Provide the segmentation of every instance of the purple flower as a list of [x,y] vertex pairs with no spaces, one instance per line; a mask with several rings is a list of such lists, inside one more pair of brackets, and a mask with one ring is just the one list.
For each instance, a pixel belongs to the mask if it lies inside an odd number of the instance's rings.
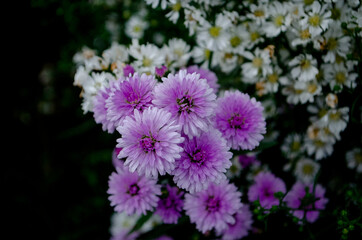
[[127,64],[123,69],[123,74],[125,77],[129,77],[129,76],[134,74],[135,70],[134,69],[131,65]]
[[120,212],[125,211],[128,215],[137,214],[146,214],[146,210],[153,210],[153,208],[157,206],[157,203],[159,199],[157,195],[161,195],[161,186],[157,184],[156,180],[146,178],[145,176],[140,176],[136,173],[129,172],[126,168],[122,168],[118,167],[116,172],[112,173],[109,178],[109,188],[107,193],[110,194],[109,199],[111,202],[111,206],[115,206],[115,211]]
[[237,150],[241,149],[246,150],[251,150],[255,148],[263,138],[262,134],[266,133],[266,124],[262,113],[263,109],[262,105],[253,98],[250,99],[249,95],[241,93],[240,91],[226,91],[224,96],[218,99],[215,120],[216,128],[220,130],[223,136],[227,141],[228,145],[233,149]]
[[[313,184],[304,184],[300,182],[296,182],[286,196],[285,199],[288,207],[296,209],[300,208],[302,210],[294,210],[293,213],[294,216],[300,219],[306,218],[307,221],[311,223],[315,222],[319,216],[319,210],[323,210],[325,208],[325,204],[329,201],[324,197],[325,193],[325,189],[319,184],[316,185],[313,193]],[[308,190],[308,196],[307,194],[306,187]]]
[[251,165],[255,162],[257,161],[256,156],[253,154],[249,154],[251,153],[247,154],[239,155],[239,161],[242,167],[245,168],[249,167]]
[[163,64],[160,68],[156,67],[155,68],[155,72],[157,76],[162,77],[163,77],[163,76],[167,70],[167,67],[164,65]]
[[153,104],[160,108],[164,108],[171,113],[173,117],[182,127],[182,132],[190,137],[197,136],[203,131],[207,131],[208,125],[210,125],[210,117],[213,115],[216,105],[215,101],[216,97],[212,90],[207,83],[205,79],[199,79],[199,75],[195,73],[187,75],[186,70],[182,70],[176,75],[169,74],[167,78],[162,78],[163,82],[155,86]]
[[251,210],[250,212],[249,207],[249,206],[244,204],[234,216],[235,218],[235,223],[233,224],[228,224],[228,228],[221,232],[217,233],[218,236],[222,235],[222,240],[235,240],[240,239],[248,235],[248,231],[251,230],[252,224],[253,223]]
[[235,224],[235,219],[234,214],[240,209],[242,205],[240,201],[241,193],[237,191],[236,186],[225,181],[223,181],[218,185],[211,183],[208,188],[200,192],[193,194],[186,194],[184,208],[192,223],[196,223],[196,228],[203,233],[214,228],[218,233],[228,228],[228,224]]
[[194,66],[189,66],[187,69],[187,73],[192,73],[196,72],[196,73],[200,74],[200,79],[206,79],[209,85],[213,90],[215,94],[217,93],[219,88],[218,79],[215,73],[207,69],[200,67],[200,68],[196,65],[192,65]]
[[180,152],[184,150],[177,144],[184,142],[184,138],[180,134],[181,127],[171,119],[171,114],[165,110],[154,107],[151,107],[141,112],[136,109],[134,111],[134,117],[127,116],[124,121],[122,126],[119,126],[117,129],[122,136],[121,138],[117,139],[117,147],[123,148],[118,155],[118,158],[127,158],[125,162],[125,166],[128,166],[131,172],[137,171],[140,175],[144,174],[147,176],[157,177],[159,172],[162,175],[169,173],[174,169],[174,163],[176,158],[180,158]]
[[133,114],[133,110],[136,109],[142,111],[152,105],[152,92],[154,87],[156,83],[154,76],[143,74],[140,77],[137,73],[132,76],[127,77],[124,81],[118,80],[111,89],[110,97],[106,100],[107,114],[107,119],[113,122],[116,127],[122,124],[123,121],[126,116],[130,116]]
[[95,122],[99,124],[102,124],[102,130],[104,131],[108,130],[108,133],[113,133],[115,129],[115,127],[114,123],[108,120],[107,117],[107,113],[106,100],[109,98],[111,91],[112,82],[110,87],[103,89],[99,90],[93,101],[93,106],[94,104],[93,110]]
[[166,196],[158,201],[158,205],[156,209],[156,214],[158,214],[162,219],[164,223],[171,224],[176,224],[178,220],[178,219],[181,215],[181,212],[183,208],[183,201],[182,199],[184,192],[180,191],[177,187],[171,187],[170,185],[166,185],[166,192],[167,190]]
[[256,176],[254,180],[254,184],[249,188],[248,194],[248,198],[250,202],[254,201],[259,200],[260,204],[263,208],[269,209],[275,205],[279,205],[279,199],[273,195],[278,192],[286,193],[286,188],[285,183],[279,178],[275,177],[272,173],[268,172],[261,172]]
[[124,163],[124,159],[118,159],[118,157],[117,157],[119,153],[122,149],[122,148],[115,147],[113,151],[112,152],[112,163],[115,168],[119,167],[123,167]]
[[221,180],[226,179],[225,173],[227,168],[231,167],[231,160],[232,154],[226,145],[226,141],[221,136],[221,134],[218,130],[210,128],[208,132],[202,132],[200,136],[192,138],[193,139],[186,138],[185,142],[181,145],[184,150],[181,154],[181,158],[176,160],[175,165],[175,169],[171,174],[175,176],[173,179],[177,186],[193,193],[206,189],[211,182],[219,183]]

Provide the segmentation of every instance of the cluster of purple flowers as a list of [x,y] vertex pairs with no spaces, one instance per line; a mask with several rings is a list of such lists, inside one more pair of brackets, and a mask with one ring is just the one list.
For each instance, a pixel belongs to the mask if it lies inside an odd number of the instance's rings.
[[[232,150],[252,149],[259,145],[266,130],[261,104],[254,99],[238,91],[227,91],[217,97],[219,88],[216,75],[208,70],[194,66],[181,70],[175,74],[170,74],[166,77],[162,77],[166,69],[156,69],[156,76],[134,73],[128,64],[125,68],[129,74],[111,83],[107,87],[99,91],[94,101],[94,119],[102,125],[103,130],[113,133],[115,129],[122,136],[117,139],[117,144],[113,154],[113,162],[117,171],[111,174],[109,181],[109,199],[115,211],[130,214],[144,214],[148,211],[153,211],[162,218],[164,223],[177,223],[184,210],[201,233],[215,229],[216,234],[231,239],[245,236],[251,227],[252,220],[249,208],[241,203],[241,193],[234,184],[229,183],[225,174],[231,165]],[[167,174],[173,177],[173,182],[158,184],[159,177]]]
[[[186,214],[199,231],[203,233],[214,230],[215,235],[225,239],[239,239],[247,235],[253,222],[249,204],[241,202],[241,193],[233,183],[229,182],[226,173],[232,165],[233,151],[244,150],[252,150],[258,146],[267,130],[261,103],[238,90],[219,92],[216,75],[211,71],[195,66],[180,70],[176,73],[163,76],[167,69],[163,67],[155,69],[156,75],[139,74],[134,72],[132,66],[126,65],[124,71],[128,75],[109,83],[107,87],[100,90],[94,100],[94,119],[102,125],[103,130],[112,133],[116,130],[120,135],[113,153],[113,163],[116,169],[109,178],[109,199],[116,212],[124,212],[128,214],[144,214],[148,211],[153,211],[167,224],[176,224],[182,215]],[[291,214],[300,219],[312,222],[318,218],[319,210],[323,209],[328,200],[324,198],[324,190],[319,184],[315,188],[297,182],[288,193],[284,182],[269,171],[264,170],[253,176],[253,182],[247,193],[247,200],[267,210],[279,205],[281,201],[292,210]],[[245,158],[241,154],[238,159],[243,167],[252,165],[253,161],[241,161]],[[159,182],[161,176],[172,176]],[[313,199],[307,205],[304,198]],[[277,197],[276,193],[282,194],[283,200]]]

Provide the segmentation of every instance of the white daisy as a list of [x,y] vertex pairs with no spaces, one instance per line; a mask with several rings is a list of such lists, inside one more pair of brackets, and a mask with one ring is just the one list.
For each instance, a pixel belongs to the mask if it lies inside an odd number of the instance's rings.
[[240,24],[240,25],[235,26],[231,27],[230,32],[229,39],[230,45],[229,43],[230,49],[230,51],[236,54],[241,54],[244,52],[245,48],[248,44],[249,34],[245,26]]
[[[144,0],[147,2],[145,3],[152,6],[152,8],[157,8],[160,3],[160,0]],[[162,9],[166,9],[167,4],[170,3],[175,4],[176,2],[176,0],[161,0],[161,7]]]
[[137,15],[134,15],[126,22],[125,27],[125,34],[130,38],[135,39],[139,39],[143,37],[145,29],[149,28],[148,27],[148,21],[147,23],[144,19]]
[[332,93],[328,93],[325,99],[326,102],[328,106],[332,108],[336,108],[336,107],[338,103],[338,99],[337,95]]
[[330,109],[327,113],[321,120],[328,128],[331,132],[337,135],[347,127],[347,123],[349,119],[349,109],[348,107],[344,107],[342,108],[334,109]]
[[291,67],[293,67],[291,71],[291,74],[294,79],[298,79],[300,81],[309,81],[315,78],[319,70],[318,71],[317,64],[317,60],[313,58],[313,56],[309,54],[301,54],[291,60],[288,65]]
[[129,53],[135,60],[132,66],[134,66],[136,71],[143,73],[149,73],[154,74],[155,70],[155,67],[160,67],[164,62],[164,55],[163,55],[158,47],[152,44],[148,43],[145,45],[139,45],[137,40],[133,40],[132,45],[130,45],[128,51]]
[[245,52],[243,53],[243,57],[251,61],[252,62],[247,62],[242,65],[242,69],[243,81],[250,83],[255,83],[257,80],[257,76],[265,77],[268,74],[272,73],[271,61],[269,53],[267,50],[262,50],[258,48],[256,48],[254,52],[254,54],[250,52]]
[[185,4],[189,1],[184,0],[182,1],[174,1],[169,5],[171,6],[171,10],[170,12],[166,14],[166,16],[169,20],[175,24],[179,18],[180,14],[180,10],[181,10],[183,6],[182,4]]
[[309,104],[307,107],[307,111],[312,114],[310,118],[309,119],[310,122],[315,122],[319,120],[324,116],[326,115],[329,109],[328,108],[322,96],[318,97],[317,97],[315,102],[313,103],[315,104]]
[[317,160],[320,160],[329,156],[333,153],[333,146],[334,142],[330,141],[324,141],[318,138],[312,139],[311,139],[308,137],[306,137],[304,141],[304,143],[303,148],[306,149],[307,152],[309,156],[315,156],[313,157]]
[[286,35],[289,41],[293,47],[300,45],[305,46],[314,39],[308,27],[300,25],[299,23],[295,22],[294,21],[291,25],[291,27],[287,29]]
[[185,19],[184,24],[189,30],[189,36],[194,35],[198,25],[202,25],[205,20],[205,14],[202,10],[188,4],[186,4],[184,8]]
[[309,102],[313,102],[315,96],[320,94],[322,90],[322,88],[316,81],[312,81],[306,82],[296,81],[294,85],[294,88],[296,92],[298,92],[299,99],[300,103],[305,104],[303,103]]
[[306,27],[308,27],[309,31],[313,37],[319,35],[328,28],[329,23],[331,20],[330,15],[331,17],[331,12],[327,9],[328,5],[326,4],[321,5],[318,1],[314,1],[310,8],[310,11],[306,12],[306,15],[302,18],[300,22],[301,26]]
[[282,153],[284,154],[287,159],[294,159],[300,155],[303,151],[303,147],[302,149],[303,143],[303,138],[301,134],[296,133],[292,133],[292,134],[287,135],[283,142],[281,149]]
[[96,55],[96,51],[86,46],[83,46],[81,51],[76,53],[73,57],[73,62],[77,65],[84,65],[86,61],[88,61],[93,58],[97,57]]
[[259,3],[258,5],[252,4],[250,6],[250,13],[247,13],[246,16],[248,18],[260,26],[261,24],[265,22],[266,18],[268,18],[269,14],[269,8],[267,11],[267,6],[263,3]]
[[362,173],[362,152],[361,148],[354,148],[346,153],[346,159],[348,168],[353,169],[357,169],[355,170],[359,173]]
[[288,7],[286,3],[274,2],[268,6],[268,11],[270,14],[270,20],[266,21],[263,26],[264,30],[265,33],[267,37],[273,37],[278,36],[281,32],[285,32],[288,27],[290,26],[292,19],[288,11]]
[[219,66],[222,72],[227,73],[229,73],[237,67],[238,63],[238,59],[239,59],[238,55],[235,54],[230,52],[224,51],[215,51],[213,57],[214,60],[212,66],[213,67]]
[[203,42],[206,44],[206,48],[213,50],[223,50],[227,48],[229,44],[229,34],[227,30],[232,25],[230,21],[227,17],[222,14],[217,14],[215,22],[212,26],[208,21],[204,21],[200,27],[199,28],[197,34],[197,39],[199,42]]
[[313,183],[314,179],[318,172],[320,168],[320,164],[308,158],[303,158],[297,161],[294,173],[297,179],[307,184]]
[[355,73],[349,71],[353,69],[352,65],[347,63],[347,67],[346,65],[342,63],[343,64],[331,64],[327,65],[324,67],[325,75],[326,80],[330,83],[330,87],[332,90],[336,88],[334,87],[337,86],[342,89],[344,85],[345,86],[349,88],[353,88],[357,85],[355,81],[358,75]]
[[263,28],[254,23],[248,23],[247,29],[249,34],[248,37],[246,48],[249,49],[251,49],[257,44],[264,42],[263,32]]
[[277,66],[273,68],[272,72],[266,75],[265,80],[264,79],[265,84],[264,86],[266,91],[269,93],[273,93],[277,92],[279,87],[280,81],[285,81],[282,79],[286,78],[285,76],[281,76],[282,72],[282,70],[278,67]]
[[171,69],[178,68],[186,66],[187,63],[191,55],[190,48],[190,47],[184,40],[176,38],[171,38],[173,39],[170,39],[167,46],[165,46],[164,51],[165,49],[166,60],[165,58],[167,64]]
[[202,46],[204,44],[200,44],[199,42],[199,44],[195,46],[192,50],[191,54],[195,62],[200,64],[201,62],[203,67],[209,68],[208,67],[210,60],[212,63],[211,55],[212,51],[211,50],[207,48]]
[[112,63],[118,61],[123,62],[127,62],[129,57],[127,50],[125,46],[117,43],[116,42],[112,42],[111,47],[102,52],[102,56],[105,61],[106,62],[111,64]]
[[324,62],[328,62],[333,63],[336,61],[336,57],[338,56],[344,58],[346,58],[347,53],[349,53],[351,44],[350,45],[351,38],[343,33],[341,28],[340,25],[332,25],[326,32],[324,35],[318,38],[314,41],[316,49],[327,50],[327,53],[323,57]]

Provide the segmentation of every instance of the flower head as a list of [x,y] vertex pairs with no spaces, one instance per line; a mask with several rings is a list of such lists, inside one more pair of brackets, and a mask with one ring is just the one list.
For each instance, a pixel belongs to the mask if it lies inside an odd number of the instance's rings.
[[109,95],[109,97],[106,101],[107,113],[107,119],[112,122],[113,122],[116,127],[121,125],[126,116],[131,116],[135,108],[141,112],[148,107],[151,106],[152,96],[152,91],[156,83],[154,76],[143,74],[140,77],[136,72],[133,76],[129,76],[124,80],[118,80],[118,82],[114,84]]
[[167,78],[163,78],[163,82],[157,85],[156,86],[154,92],[154,100],[151,102],[157,107],[165,109],[171,113],[174,120],[182,126],[182,132],[190,137],[197,136],[203,131],[207,131],[210,120],[216,106],[215,100],[217,96],[213,93],[213,89],[209,87],[205,79],[200,79],[198,74],[195,73],[191,74],[187,74],[186,70],[182,70],[176,75],[169,74]]
[[163,222],[168,224],[171,223],[176,224],[178,220],[178,219],[181,215],[181,213],[184,204],[182,199],[184,192],[180,191],[177,187],[171,187],[170,185],[166,185],[166,189],[167,193],[165,197],[163,199],[162,196],[158,202],[158,204],[155,213],[161,216]]
[[185,203],[184,208],[192,223],[196,223],[196,228],[203,233],[214,228],[218,233],[228,228],[229,224],[235,224],[235,219],[234,214],[240,209],[242,205],[240,201],[241,194],[234,185],[227,182],[228,181],[223,181],[218,185],[214,184],[210,184],[208,188],[195,194],[185,194]]
[[252,214],[250,210],[248,205],[243,205],[235,215],[234,214],[235,219],[235,223],[233,224],[228,224],[228,228],[221,232],[217,233],[217,235],[222,235],[222,240],[235,240],[240,239],[248,235],[248,231],[251,230],[252,225],[253,221],[252,218]]
[[221,131],[222,135],[227,140],[227,145],[236,150],[242,149],[245,150],[251,150],[255,148],[263,138],[262,134],[266,133],[266,124],[262,113],[263,109],[262,105],[253,98],[250,99],[249,95],[242,93],[239,91],[226,91],[224,96],[219,98],[217,101],[217,106],[215,120],[216,128]]
[[255,177],[255,181],[253,185],[249,189],[248,194],[248,198],[250,202],[254,201],[259,200],[261,206],[269,210],[272,206],[279,204],[279,199],[273,195],[278,192],[286,193],[286,188],[285,183],[279,178],[275,177],[272,173],[268,172],[261,172]]
[[232,154],[226,145],[226,141],[221,137],[221,133],[215,129],[211,129],[207,132],[203,132],[199,137],[195,137],[191,139],[187,138],[186,139],[182,146],[184,150],[181,154],[181,158],[176,160],[175,165],[175,169],[173,172],[175,182],[179,187],[191,192],[191,193],[200,191],[207,188],[209,184],[213,182],[217,183],[226,178],[225,173],[227,168],[231,167],[231,160]]
[[180,157],[180,153],[183,149],[177,145],[183,142],[184,138],[180,134],[180,126],[171,119],[171,114],[164,110],[153,107],[147,109],[142,113],[136,109],[134,111],[134,117],[127,116],[124,121],[122,126],[118,127],[117,129],[122,136],[121,138],[117,139],[118,145],[116,146],[122,148],[117,158],[127,158],[124,165],[128,166],[131,172],[137,171],[140,174],[144,174],[147,176],[157,177],[159,172],[162,175],[169,173],[174,169],[174,163],[175,159]]
[[307,221],[312,223],[316,221],[319,215],[319,210],[323,210],[325,208],[325,204],[329,201],[324,197],[325,189],[321,185],[317,184],[313,191],[313,186],[310,184],[304,184],[300,182],[296,182],[286,196],[285,199],[288,207],[293,208],[301,208],[304,210],[294,210],[293,213],[294,216],[300,219],[306,218]]
[[101,124],[102,124],[102,130],[104,131],[108,130],[108,133],[113,133],[115,129],[115,126],[113,122],[108,120],[107,117],[107,112],[108,108],[106,106],[106,102],[109,97],[111,93],[111,87],[107,87],[98,91],[97,95],[94,97],[93,102],[93,115],[96,123]]
[[187,73],[189,73],[191,74],[195,72],[199,74],[200,74],[200,79],[206,79],[208,84],[213,90],[214,93],[216,94],[218,91],[219,87],[220,87],[218,83],[217,84],[218,79],[215,73],[205,68],[200,67],[200,68],[196,65],[192,65],[187,68]]
[[115,206],[115,211],[120,212],[126,212],[129,216],[135,213],[139,215],[142,214],[146,214],[146,210],[151,210],[157,206],[158,197],[161,193],[160,189],[160,185],[157,185],[156,180],[146,178],[145,176],[140,176],[136,173],[129,172],[126,168],[118,167],[116,172],[112,173],[109,178],[109,188],[107,193],[110,194],[109,199],[111,202],[111,206]]

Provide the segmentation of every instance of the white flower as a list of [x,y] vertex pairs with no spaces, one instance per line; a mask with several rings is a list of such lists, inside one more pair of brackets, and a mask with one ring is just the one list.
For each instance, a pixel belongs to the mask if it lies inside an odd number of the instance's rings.
[[327,113],[321,120],[328,127],[331,132],[337,135],[338,134],[346,128],[348,120],[349,120],[349,114],[348,116],[349,109],[348,107],[344,107],[342,108],[334,109],[330,109]]
[[96,57],[96,51],[86,46],[83,46],[81,51],[76,53],[73,57],[73,62],[77,65],[81,65],[85,64],[86,61],[88,61],[93,58]]
[[263,28],[254,23],[249,23],[247,29],[249,34],[246,47],[248,49],[252,49],[256,44],[264,42],[265,39],[263,37]]
[[136,71],[143,73],[150,73],[154,74],[155,70],[155,67],[160,67],[163,63],[164,65],[164,55],[163,55],[158,47],[152,44],[148,43],[145,45],[140,45],[139,46],[138,41],[133,40],[132,45],[128,48],[129,53],[135,60],[134,64],[131,66],[134,66]]
[[299,99],[302,104],[306,103],[307,102],[313,102],[314,100],[314,96],[315,96],[321,93],[322,89],[320,85],[315,81],[304,82],[298,81],[294,83],[294,88],[299,94]]
[[231,23],[229,19],[225,16],[222,14],[218,14],[216,17],[215,24],[213,25],[206,21],[204,21],[198,30],[197,35],[197,40],[200,42],[204,42],[206,47],[207,48],[211,50],[223,50],[227,48],[229,44],[229,35],[227,30],[230,26],[231,28]]
[[[196,63],[202,63],[201,67],[208,68],[209,62],[214,62],[211,58],[211,50],[205,47],[201,44],[199,44],[193,48],[192,53],[191,53],[193,58]],[[213,57],[212,57],[213,59],[215,58]]]
[[346,153],[347,166],[352,169],[356,168],[356,170],[358,173],[362,173],[362,153],[361,148],[354,148]]
[[230,52],[222,51],[216,51],[213,56],[212,67],[220,66],[222,72],[227,73],[229,73],[237,67],[238,63],[238,55],[234,54]]
[[170,4],[172,9],[171,12],[167,13],[166,16],[169,20],[175,24],[176,24],[177,21],[180,15],[180,11],[183,5],[181,5],[186,3],[186,1],[184,0],[183,2],[181,1],[174,1]]
[[239,177],[241,173],[242,168],[241,164],[239,160],[239,156],[237,155],[231,159],[232,164],[228,171],[226,172],[226,176],[230,179],[237,177]]
[[265,22],[266,18],[269,16],[269,12],[266,5],[262,3],[258,4],[260,5],[251,4],[250,7],[250,13],[247,13],[246,16],[248,18],[254,22],[258,25],[260,25]]
[[299,159],[296,165],[294,173],[297,179],[307,184],[313,183],[314,179],[320,168],[320,164],[310,159],[306,158]]
[[184,9],[185,19],[184,24],[189,30],[189,36],[194,35],[198,25],[202,25],[205,20],[205,13],[199,9],[198,9],[193,6],[186,4]]
[[185,41],[181,39],[174,38],[169,40],[168,45],[164,47],[165,52],[166,56],[166,62],[173,70],[173,68],[177,68],[184,67],[187,63],[191,55],[190,48],[190,47]]
[[293,23],[292,23],[290,28],[288,28],[287,33],[288,40],[290,41],[292,46],[294,47],[300,45],[305,46],[314,39],[308,27],[300,25],[300,24],[295,22]]
[[327,9],[328,5],[326,4],[321,5],[318,1],[314,1],[312,5],[311,6],[311,10],[307,12],[305,16],[301,19],[300,24],[304,27],[308,27],[309,31],[313,37],[318,35],[328,28],[329,22],[331,21],[330,16],[331,16],[331,12]]
[[144,34],[145,29],[149,28],[148,27],[148,21],[147,23],[144,19],[137,15],[134,15],[126,22],[125,27],[125,32],[128,37],[138,39],[142,38]]
[[119,212],[121,213],[115,212],[111,217],[111,221],[110,232],[112,236],[116,236],[120,234],[122,232],[128,233],[135,225],[137,221],[139,218],[139,216],[135,214],[133,215],[128,216],[126,213],[127,212]]
[[128,61],[128,53],[126,47],[115,42],[112,42],[112,43],[111,47],[102,52],[102,56],[105,61],[105,62],[110,63],[116,62],[117,61],[124,62]]
[[231,52],[235,53],[236,54],[241,54],[244,52],[245,48],[248,44],[249,36],[249,34],[245,26],[243,25],[239,25],[235,27],[233,26],[230,31],[229,40],[230,44],[229,44]]
[[83,97],[82,108],[84,113],[91,112],[93,112],[93,104],[94,98],[97,94],[99,90],[103,89],[109,86],[109,83],[116,80],[114,76],[110,73],[106,72],[96,73],[93,72],[90,77],[83,84],[83,91],[82,95]]
[[330,87],[333,91],[336,85],[343,89],[343,85],[349,88],[353,88],[357,85],[355,81],[358,75],[349,71],[353,69],[353,68],[351,64],[347,63],[347,68],[343,63],[341,64],[331,64],[327,65],[324,67],[325,75],[326,80],[330,83]]
[[307,110],[308,112],[313,114],[309,119],[310,122],[315,122],[317,121],[327,114],[328,110],[328,108],[322,96],[318,97],[317,96],[315,103],[317,104],[315,105],[309,104],[307,108]]
[[254,54],[250,52],[244,52],[243,55],[246,59],[250,60],[252,62],[247,62],[242,65],[242,69],[243,81],[250,83],[255,83],[257,80],[257,76],[259,75],[263,77],[265,77],[267,74],[272,73],[272,68],[270,64],[271,62],[270,56],[268,51],[257,48],[256,50],[255,48]]
[[309,54],[300,54],[289,62],[289,67],[295,67],[291,70],[291,74],[294,79],[298,79],[300,81],[309,81],[315,78],[317,73],[319,72],[318,68],[316,67],[317,65],[317,61]]
[[285,32],[288,27],[290,26],[292,19],[288,11],[288,8],[286,3],[274,2],[268,6],[268,10],[270,14],[270,20],[266,21],[263,27],[267,37],[274,37],[280,34],[280,32]]
[[92,77],[89,76],[89,71],[86,70],[84,66],[81,66],[77,68],[75,75],[73,84],[74,86],[83,87],[84,83],[91,80],[88,79]]
[[320,160],[331,155],[333,152],[333,147],[334,141],[324,141],[318,138],[311,139],[308,137],[306,137],[304,141],[304,143],[303,148],[306,149],[307,152],[309,156],[313,156],[314,154],[314,158],[317,160]]
[[326,32],[324,35],[316,39],[315,38],[314,44],[316,48],[316,49],[327,50],[327,54],[323,56],[323,60],[326,62],[334,63],[336,60],[337,55],[340,57],[346,58],[347,53],[351,50],[350,49],[351,43],[350,45],[351,38],[343,33],[341,28],[340,25],[332,25]]
[[302,148],[303,142],[303,138],[301,134],[293,133],[286,136],[288,137],[285,138],[281,147],[281,150],[287,159],[293,159],[300,155],[301,154],[303,150]]
[[[151,5],[152,5],[152,8],[154,8],[158,7],[160,0],[145,0],[146,2],[146,4]],[[161,0],[161,7],[162,9],[166,9],[167,4],[168,2],[174,4],[176,3],[176,0]]]
[[277,92],[279,87],[280,81],[285,81],[284,78],[286,78],[285,76],[281,76],[282,72],[282,70],[278,67],[274,67],[272,72],[266,75],[264,82],[265,83],[264,86],[266,91],[272,93],[273,93]]

